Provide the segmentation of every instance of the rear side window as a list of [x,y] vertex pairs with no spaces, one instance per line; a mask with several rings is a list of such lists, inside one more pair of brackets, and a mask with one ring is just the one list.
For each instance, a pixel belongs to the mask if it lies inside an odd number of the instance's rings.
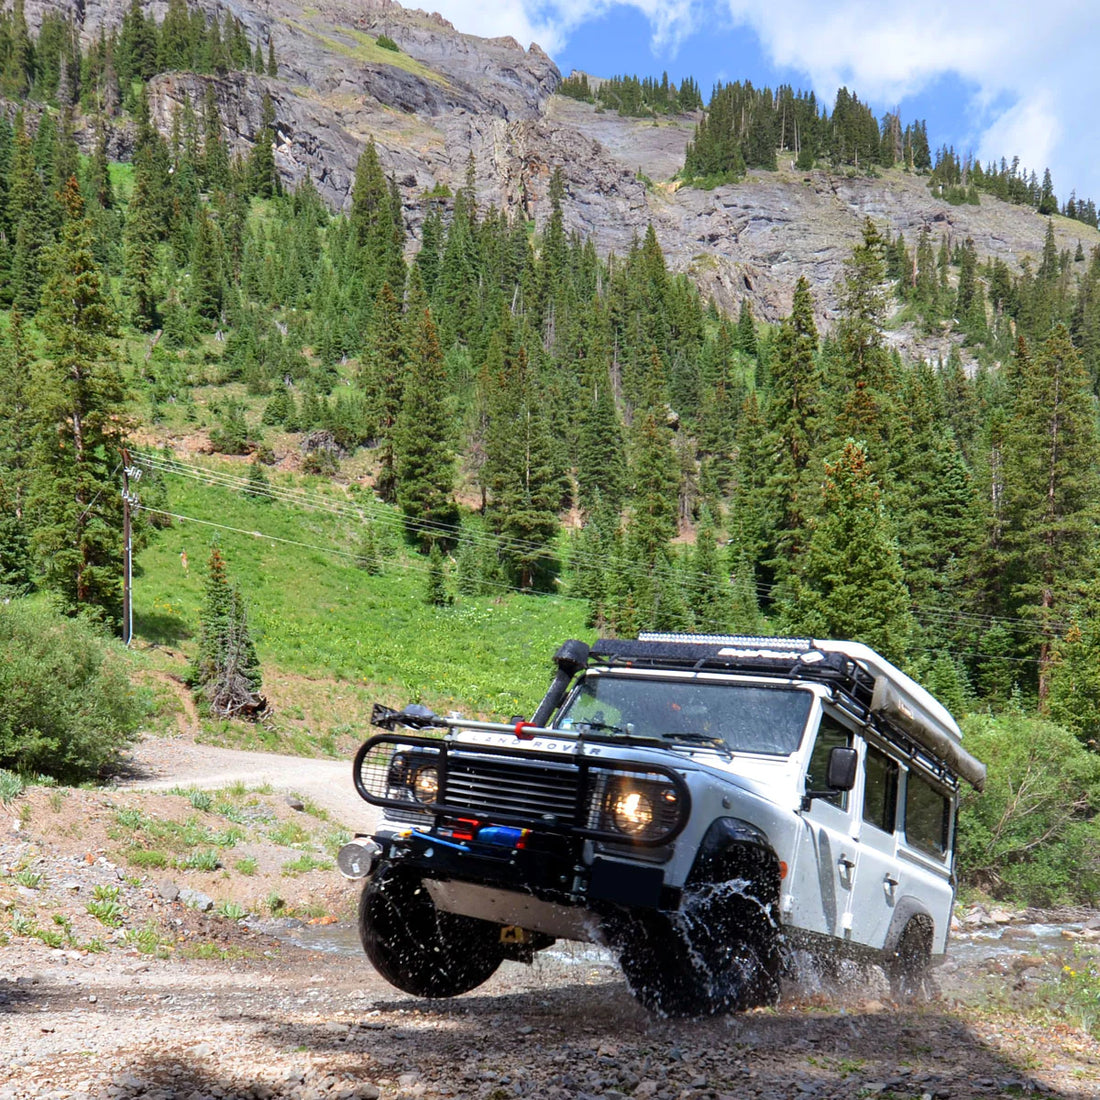
[[894,832],[896,817],[899,769],[897,763],[870,744],[867,749],[865,771],[866,777],[862,820],[886,832]]
[[921,777],[911,772],[907,776],[905,812],[905,832],[907,841],[916,848],[937,856],[944,856],[948,849],[950,830],[950,800]]

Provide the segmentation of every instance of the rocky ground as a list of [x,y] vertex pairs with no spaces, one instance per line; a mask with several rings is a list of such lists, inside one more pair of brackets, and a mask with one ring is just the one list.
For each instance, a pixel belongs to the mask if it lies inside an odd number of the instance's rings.
[[[940,996],[920,1006],[891,1004],[878,972],[845,975],[846,982],[826,988],[806,969],[786,986],[778,1008],[718,1019],[675,1021],[652,1017],[633,1001],[612,959],[599,951],[568,946],[541,954],[533,966],[508,963],[483,988],[449,1002],[416,1001],[384,984],[357,950],[351,919],[356,893],[331,869],[331,853],[349,829],[365,827],[361,803],[318,762],[237,754],[195,745],[183,736],[138,745],[131,779],[114,790],[29,789],[0,808],[0,1096],[10,1098],[352,1098],[645,1098],[934,1098],[1013,1097],[1036,1093],[1072,1100],[1100,1095],[1100,1044],[1056,1010],[1053,991],[1064,966],[1078,963],[1091,913],[1063,914],[1069,925],[1053,946],[1037,947],[1021,923],[1008,928],[995,951],[966,946],[939,971]],[[1009,914],[966,913],[960,934],[1005,923]],[[310,792],[345,790],[322,805]]]

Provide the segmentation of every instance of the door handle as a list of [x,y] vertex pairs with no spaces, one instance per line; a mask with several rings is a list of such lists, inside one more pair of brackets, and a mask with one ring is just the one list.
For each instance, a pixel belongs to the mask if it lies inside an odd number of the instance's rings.
[[899,886],[899,879],[889,872],[885,873],[885,882],[892,888]]
[[842,870],[849,871],[855,868],[855,862],[851,860],[845,855],[842,855],[838,860],[838,865]]

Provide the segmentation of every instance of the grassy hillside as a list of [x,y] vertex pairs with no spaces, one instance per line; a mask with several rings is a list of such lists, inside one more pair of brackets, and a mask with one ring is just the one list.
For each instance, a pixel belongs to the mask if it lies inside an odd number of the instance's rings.
[[[331,751],[344,751],[346,740],[367,733],[370,704],[375,698],[392,705],[418,700],[440,709],[507,717],[531,710],[550,681],[552,653],[565,637],[590,637],[584,626],[585,604],[563,597],[529,597],[507,592],[496,598],[455,597],[453,605],[441,608],[426,603],[426,561],[403,545],[397,513],[322,480],[272,475],[275,491],[300,501],[257,498],[242,490],[243,464],[206,462],[213,484],[190,475],[164,474],[167,498],[162,510],[180,516],[137,556],[134,586],[135,647],[151,647],[150,662],[179,673],[194,650],[211,541],[217,539],[249,610],[249,621],[264,667],[264,691],[275,706],[275,727],[284,743],[306,750],[311,740]],[[375,576],[356,566],[356,554],[367,523],[373,523],[381,550],[382,572]]]

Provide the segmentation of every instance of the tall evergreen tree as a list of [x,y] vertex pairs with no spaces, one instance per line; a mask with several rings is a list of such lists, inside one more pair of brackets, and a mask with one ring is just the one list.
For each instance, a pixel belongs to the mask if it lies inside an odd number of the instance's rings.
[[894,661],[904,660],[912,629],[909,599],[892,524],[886,512],[863,445],[849,439],[836,463],[825,464],[826,479],[822,488],[822,511],[815,522],[805,554],[798,563],[789,598],[783,608],[784,619],[792,629],[814,636],[859,639]]
[[1039,633],[1039,699],[1044,704],[1049,690],[1054,640],[1068,607],[1086,580],[1094,575],[1096,563],[1095,534],[1100,504],[1100,450],[1089,380],[1064,326],[1058,326],[1034,357],[1018,358],[1011,416],[1005,450],[1005,543],[1014,613],[1033,620]]
[[402,403],[405,365],[407,357],[400,304],[388,283],[383,283],[373,310],[366,354],[366,367],[363,380],[370,416],[379,446],[379,469],[374,489],[382,500],[391,503],[396,500],[395,429]]
[[777,558],[790,561],[801,550],[808,512],[814,506],[805,499],[808,493],[807,474],[818,439],[819,420],[824,411],[823,383],[817,359],[818,343],[811,292],[807,280],[800,276],[795,289],[791,314],[781,325],[769,363],[771,385],[766,407],[767,426],[773,440],[776,456],[768,486],[778,508]]
[[488,421],[485,443],[486,458],[484,474],[489,488],[489,519],[499,539],[499,551],[510,581],[522,588],[547,587],[552,581],[554,563],[552,545],[558,533],[557,505],[562,493],[554,466],[544,404],[524,347],[505,347],[508,337],[507,329],[495,333],[490,343],[490,389],[488,397]]
[[453,542],[457,534],[459,514],[454,498],[454,459],[450,418],[447,410],[445,368],[431,311],[420,309],[409,350],[408,368],[401,408],[394,429],[394,441],[397,502],[404,514],[409,535],[426,551],[437,541],[447,545]]
[[75,180],[71,180],[63,197],[67,218],[59,244],[51,250],[38,324],[46,338],[50,358],[37,361],[32,372],[32,405],[38,429],[30,507],[37,520],[32,542],[46,586],[55,591],[68,611],[95,608],[115,623],[121,612],[121,502],[115,475],[127,429],[123,385],[109,341],[116,325],[103,276],[93,260],[90,222],[82,216],[83,204]]

